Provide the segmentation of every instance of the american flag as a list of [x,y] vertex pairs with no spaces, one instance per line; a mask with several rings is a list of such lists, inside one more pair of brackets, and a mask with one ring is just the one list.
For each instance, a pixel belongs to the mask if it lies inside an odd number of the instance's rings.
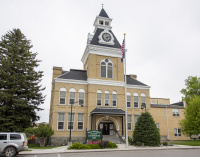
[[125,51],[124,47],[125,45],[124,40],[123,40],[121,48],[122,56],[121,60],[123,63],[123,59],[125,56]]

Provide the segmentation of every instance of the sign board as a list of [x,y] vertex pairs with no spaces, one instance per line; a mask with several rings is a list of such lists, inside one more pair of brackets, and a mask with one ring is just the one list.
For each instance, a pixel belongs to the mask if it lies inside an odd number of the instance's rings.
[[97,130],[89,130],[91,131],[87,131],[87,140],[101,140],[101,132]]

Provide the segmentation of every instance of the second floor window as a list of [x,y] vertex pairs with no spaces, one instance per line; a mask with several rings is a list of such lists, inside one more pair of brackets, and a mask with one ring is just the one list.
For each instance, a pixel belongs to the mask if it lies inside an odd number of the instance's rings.
[[131,94],[129,93],[127,93],[127,107],[129,107],[130,109],[131,105]]
[[117,94],[114,90],[112,93],[112,106],[115,106],[113,107],[117,106]]
[[98,90],[97,93],[97,106],[101,106],[102,100],[102,94],[101,90]]
[[78,102],[79,106],[84,105],[85,91],[82,89],[80,89],[79,92],[79,98]]
[[105,106],[109,106],[109,92],[107,91],[105,91]]
[[139,108],[138,98],[138,94],[136,93],[134,93],[134,108]]
[[61,88],[60,90],[60,94],[59,103],[61,105],[65,105],[66,99],[66,89],[65,88]]
[[101,77],[108,78],[113,78],[113,64],[109,59],[105,59],[101,61]]
[[74,88],[71,88],[69,91],[69,105],[74,105],[75,101],[75,92],[76,92]]
[[141,108],[144,108],[145,110],[146,106],[146,95],[145,94],[141,94]]
[[172,112],[173,112],[173,116],[179,116],[179,109],[173,109]]

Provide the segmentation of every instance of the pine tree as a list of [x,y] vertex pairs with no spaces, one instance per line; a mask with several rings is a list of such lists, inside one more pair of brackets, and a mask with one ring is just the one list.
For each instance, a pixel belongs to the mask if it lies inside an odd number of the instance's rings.
[[134,130],[133,133],[133,142],[136,146],[138,142],[144,143],[145,146],[159,146],[160,144],[160,134],[158,128],[157,128],[154,120],[150,113],[146,112],[144,113],[142,113],[139,117]]
[[45,96],[43,96],[42,92],[45,88],[42,87],[41,83],[41,79],[43,75],[43,71],[36,71],[36,69],[39,65],[40,60],[36,59],[37,54],[30,51],[32,47],[30,40],[27,40],[26,38],[19,29],[13,29],[13,31],[9,31],[5,35],[1,37],[0,46],[0,131],[8,131],[12,132],[15,131],[19,132],[24,131],[24,129],[33,125],[39,118],[35,112],[38,111],[43,110],[38,106],[44,103]]

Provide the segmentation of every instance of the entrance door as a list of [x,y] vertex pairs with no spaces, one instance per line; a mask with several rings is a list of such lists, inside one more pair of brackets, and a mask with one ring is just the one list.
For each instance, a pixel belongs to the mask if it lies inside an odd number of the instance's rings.
[[114,124],[110,122],[101,122],[99,125],[98,130],[102,132],[102,135],[114,135]]

